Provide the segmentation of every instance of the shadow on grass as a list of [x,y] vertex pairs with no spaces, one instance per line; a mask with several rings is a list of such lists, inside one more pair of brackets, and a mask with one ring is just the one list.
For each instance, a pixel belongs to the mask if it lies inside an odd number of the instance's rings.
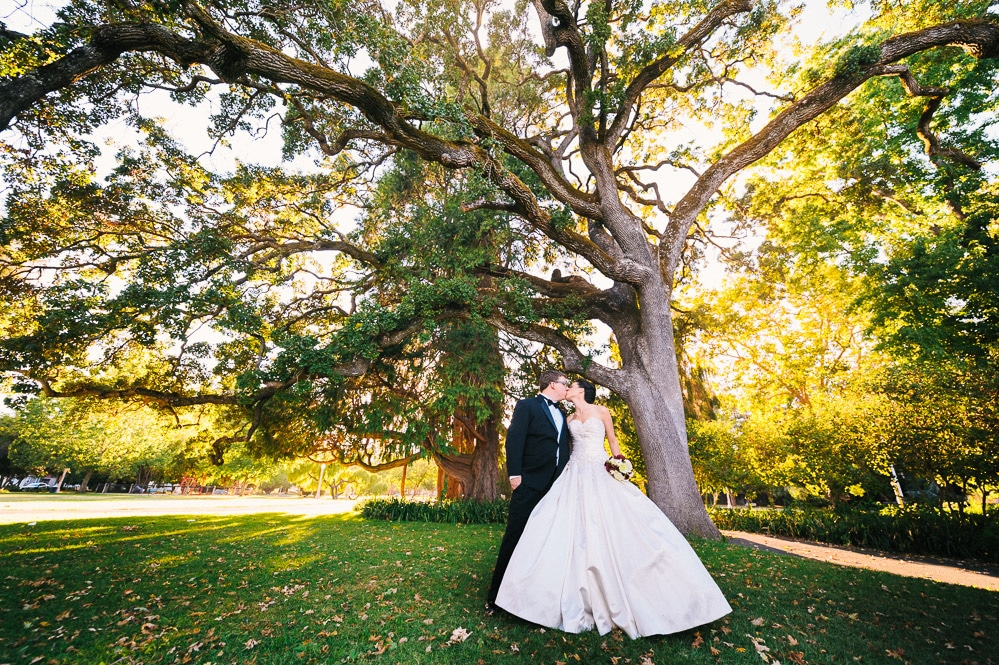
[[620,663],[758,663],[774,659],[784,663],[994,663],[999,647],[994,626],[999,616],[999,594],[803,560],[717,542],[697,541],[693,544],[733,605],[733,615],[695,631],[632,641],[621,633],[572,635],[541,628],[509,616],[483,617],[482,604],[503,526],[367,522],[354,515],[306,517],[269,513],[256,515],[136,517],[0,526],[0,662],[121,663],[245,662],[270,663]]

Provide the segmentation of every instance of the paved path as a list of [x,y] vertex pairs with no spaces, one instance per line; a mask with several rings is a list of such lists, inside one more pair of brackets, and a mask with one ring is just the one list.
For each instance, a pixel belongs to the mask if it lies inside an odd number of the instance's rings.
[[936,557],[890,554],[878,551],[830,545],[819,543],[738,531],[722,531],[730,543],[848,566],[882,571],[904,576],[923,578],[948,583],[999,591],[999,567],[982,563]]
[[274,512],[310,516],[343,513],[353,511],[355,501],[291,496],[255,496],[129,495],[125,494],[87,495],[32,495],[30,494],[0,494],[0,524],[7,524],[54,520],[113,517],[202,514],[229,515]]

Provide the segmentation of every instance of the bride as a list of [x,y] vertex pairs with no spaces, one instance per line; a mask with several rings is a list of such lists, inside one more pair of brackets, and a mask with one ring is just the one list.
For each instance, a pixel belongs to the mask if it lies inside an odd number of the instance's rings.
[[532,513],[503,578],[495,604],[530,622],[574,633],[596,628],[602,635],[617,627],[632,637],[674,633],[708,623],[730,613],[732,609],[692,548],[659,508],[631,483],[615,480],[605,468],[605,436],[614,456],[621,454],[608,409],[594,404],[595,386],[583,379],[572,383],[566,395],[576,408],[568,423],[574,446],[566,468]]

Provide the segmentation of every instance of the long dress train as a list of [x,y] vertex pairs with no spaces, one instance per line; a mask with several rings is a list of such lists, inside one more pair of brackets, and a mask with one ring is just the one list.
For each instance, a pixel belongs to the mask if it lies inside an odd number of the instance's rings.
[[564,471],[532,513],[502,581],[496,603],[509,612],[534,623],[574,633],[596,628],[603,635],[616,626],[633,638],[678,632],[714,621],[732,611],[727,601],[687,541],[655,504],[631,483],[617,481],[605,471],[604,426],[600,418],[592,417],[582,422],[575,420],[569,423],[573,437],[573,453]]

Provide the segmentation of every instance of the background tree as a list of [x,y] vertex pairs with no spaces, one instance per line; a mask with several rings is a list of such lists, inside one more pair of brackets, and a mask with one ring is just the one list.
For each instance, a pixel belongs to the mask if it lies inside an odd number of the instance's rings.
[[[997,158],[995,62],[985,59],[963,66],[940,51],[928,51],[908,60],[909,72],[871,82],[851,95],[854,103],[837,105],[808,131],[796,132],[761,164],[757,176],[748,179],[745,194],[728,205],[739,227],[765,229],[767,238],[756,254],[761,282],[737,287],[767,293],[791,279],[837,273],[841,297],[834,313],[850,312],[855,330],[865,330],[868,370],[840,375],[839,382],[856,401],[877,404],[865,417],[880,430],[866,444],[870,468],[882,475],[890,465],[910,466],[919,477],[981,490],[991,481],[973,482],[970,475],[992,476],[995,391],[990,379],[995,358],[995,305],[999,284],[995,279],[995,163]],[[881,5],[868,24],[881,30],[917,29],[923,20],[940,20],[945,10],[936,3],[917,3],[902,9]],[[774,379],[761,382],[779,394],[793,370],[783,366]],[[777,339],[787,323],[775,325],[758,316],[759,328]],[[828,414],[831,423],[853,408],[847,402]],[[989,3],[968,3],[968,16],[988,11]],[[819,441],[803,419],[797,432],[807,440]],[[832,434],[843,445],[850,445],[849,437]],[[756,355],[762,348],[751,342],[746,348]],[[900,105],[896,102],[903,92],[910,97]],[[816,463],[823,458],[822,450],[814,450]],[[767,266],[780,266],[779,272],[762,270]],[[807,65],[797,72],[810,77]],[[828,376],[816,367],[815,377]]]
[[182,431],[174,427],[170,419],[152,410],[121,404],[107,403],[95,404],[90,400],[59,400],[40,398],[30,401],[18,415],[8,419],[5,429],[14,437],[8,454],[15,465],[41,474],[48,473],[57,474],[67,467],[80,478],[80,491],[86,491],[91,478],[97,476],[112,481],[123,480],[144,487],[152,478],[163,475],[172,465],[174,453],[181,445]]
[[[365,331],[365,338],[297,333],[277,335],[274,354],[220,395],[202,384],[195,399],[240,400],[255,408],[279,392],[317,375],[357,376],[378,350],[400,344],[423,321],[461,308],[511,334],[558,349],[567,368],[609,388],[628,402],[644,455],[651,497],[686,534],[718,535],[701,504],[689,459],[670,304],[674,280],[690,233],[732,177],[773,151],[797,129],[808,126],[873,77],[901,77],[916,94],[922,89],[906,60],[927,51],[966,69],[999,53],[999,26],[974,1],[918,17],[913,31],[897,35],[882,22],[893,9],[876,6],[869,26],[832,45],[818,45],[823,64],[800,74],[779,61],[773,42],[788,23],[788,11],[779,4],[732,0],[705,7],[702,2],[565,4],[559,0],[535,1],[547,56],[534,49],[523,3],[513,12],[487,2],[401,3],[394,18],[376,3],[302,3],[292,10],[256,2],[93,4],[79,0],[51,28],[7,45],[0,108],[0,129],[11,127],[27,149],[8,148],[17,198],[47,201],[50,192],[92,190],[91,179],[71,162],[93,155],[81,134],[119,114],[135,115],[135,94],[152,86],[166,87],[187,102],[203,99],[213,84],[226,89],[213,126],[220,138],[238,128],[265,128],[272,112],[281,116],[289,155],[311,146],[344,166],[337,174],[366,168],[405,148],[425,161],[480,174],[491,195],[463,202],[465,211],[493,210],[524,236],[545,237],[542,246],[572,256],[573,275],[538,279],[538,260],[479,266],[480,273],[501,279],[494,292],[434,285],[388,311],[369,300],[344,329]],[[566,333],[566,314],[609,325],[621,353],[618,367],[602,363]],[[38,363],[24,342],[4,362],[53,392],[52,364]],[[758,90],[744,80],[752,67],[777,73],[766,90]],[[174,310],[191,296],[182,280],[175,297],[145,310]],[[145,200],[127,197],[119,205],[138,223]],[[189,386],[157,397],[169,403],[192,399]],[[77,149],[54,156],[40,149],[58,140]],[[676,194],[658,187],[665,171],[680,185]],[[359,77],[352,72],[362,51],[372,65]],[[334,245],[349,257],[363,252],[357,245]],[[741,99],[724,94],[734,85],[752,93]],[[233,234],[224,232],[203,239],[225,244]],[[697,133],[698,121],[725,131]],[[753,108],[770,117],[765,124],[753,122]],[[77,109],[89,103],[95,110],[84,118]],[[66,329],[49,324],[48,337]],[[960,44],[966,54],[940,48]],[[117,261],[101,261],[109,273]]]

